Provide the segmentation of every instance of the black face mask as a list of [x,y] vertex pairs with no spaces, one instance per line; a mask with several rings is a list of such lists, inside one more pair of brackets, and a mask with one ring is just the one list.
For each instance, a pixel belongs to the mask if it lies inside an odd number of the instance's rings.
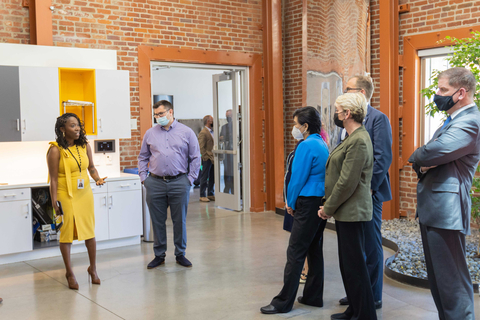
[[335,125],[341,128],[344,128],[343,120],[341,120],[338,118],[338,114],[336,112],[334,115],[334,121]]
[[450,96],[442,96],[435,94],[434,97],[434,102],[439,110],[442,111],[447,111],[452,108],[459,100],[457,100],[457,102],[453,102],[453,95],[454,95],[461,89],[458,89],[455,93]]

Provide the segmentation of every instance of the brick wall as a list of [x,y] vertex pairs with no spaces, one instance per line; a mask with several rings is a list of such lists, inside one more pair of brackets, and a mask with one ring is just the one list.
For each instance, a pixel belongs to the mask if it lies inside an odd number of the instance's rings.
[[[399,4],[410,4],[410,12],[399,15],[399,32],[400,38],[399,44],[400,54],[403,54],[403,39],[405,36],[451,29],[476,25],[480,24],[480,11],[479,7],[480,3],[478,0],[440,0],[436,1],[428,0],[399,0]],[[400,210],[405,210],[409,218],[413,218],[416,210],[416,188],[417,182],[415,174],[410,167],[404,167],[400,173]],[[371,5],[372,55],[372,76],[378,85],[379,79],[379,0],[372,0]],[[403,73],[400,69],[399,83],[400,101],[402,101]],[[372,106],[379,107],[379,96],[377,91],[372,100]],[[400,137],[402,137],[402,122],[400,119]],[[399,148],[401,149],[401,140]],[[407,157],[410,155],[401,155]]]
[[[139,118],[138,73],[137,46],[142,45],[162,46],[200,49],[262,53],[262,0],[170,0],[166,1],[140,0],[117,1],[113,0],[90,0],[86,1],[68,0],[51,0],[55,10],[53,17],[53,38],[55,46],[63,46],[117,50],[118,69],[130,71],[131,114],[133,118]],[[0,42],[29,43],[28,9],[21,6],[22,0],[3,0],[0,4]],[[132,138],[120,142],[121,167],[135,167],[141,141],[139,130],[132,132]]]
[[295,110],[302,107],[303,91],[303,63],[302,34],[302,15],[303,9],[302,0],[285,0],[283,4],[283,57],[284,61],[283,65],[284,71],[284,115],[285,157],[292,151],[295,145],[295,141],[291,134],[292,127],[294,123],[292,117]]

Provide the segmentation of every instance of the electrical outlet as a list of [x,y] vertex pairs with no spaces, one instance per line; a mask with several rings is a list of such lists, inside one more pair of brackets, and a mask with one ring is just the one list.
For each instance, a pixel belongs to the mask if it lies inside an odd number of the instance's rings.
[[105,158],[106,165],[112,165],[113,163],[113,159],[112,155],[108,154],[107,155],[106,153]]
[[131,124],[130,122],[131,128],[131,130],[137,130],[138,128],[137,123],[137,119],[131,119]]

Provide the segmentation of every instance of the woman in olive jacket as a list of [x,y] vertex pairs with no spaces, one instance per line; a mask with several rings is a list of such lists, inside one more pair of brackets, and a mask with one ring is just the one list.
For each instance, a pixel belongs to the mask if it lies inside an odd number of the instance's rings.
[[330,319],[373,320],[377,319],[374,301],[365,259],[364,235],[366,222],[372,220],[372,205],[370,184],[373,172],[373,147],[368,133],[362,124],[367,111],[367,103],[365,97],[362,93],[347,93],[338,97],[335,104],[336,111],[334,120],[337,126],[346,128],[348,136],[330,155],[326,165],[325,194],[326,201],[318,213],[321,218],[327,219],[332,215],[335,219],[338,243],[338,249],[340,269],[345,289],[350,305],[344,313],[333,314]]

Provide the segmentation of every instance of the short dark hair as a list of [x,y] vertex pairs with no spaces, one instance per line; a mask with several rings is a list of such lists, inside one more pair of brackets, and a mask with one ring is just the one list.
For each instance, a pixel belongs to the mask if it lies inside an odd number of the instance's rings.
[[205,117],[204,115],[203,122],[204,125],[205,127],[208,122],[208,120],[213,116],[209,115],[206,115]]
[[322,125],[320,115],[317,109],[311,106],[307,106],[298,109],[293,113],[293,118],[297,117],[297,122],[301,125],[308,124],[308,130],[309,134],[319,134],[321,130]]
[[472,97],[476,91],[476,81],[475,77],[471,71],[463,67],[455,67],[446,70],[442,72],[438,75],[438,79],[443,78],[448,78],[448,84],[453,87],[458,89],[463,87]]
[[167,110],[165,111],[173,110],[173,106],[169,101],[165,100],[160,100],[153,105],[153,109],[156,109],[161,106],[165,106],[163,107]]

